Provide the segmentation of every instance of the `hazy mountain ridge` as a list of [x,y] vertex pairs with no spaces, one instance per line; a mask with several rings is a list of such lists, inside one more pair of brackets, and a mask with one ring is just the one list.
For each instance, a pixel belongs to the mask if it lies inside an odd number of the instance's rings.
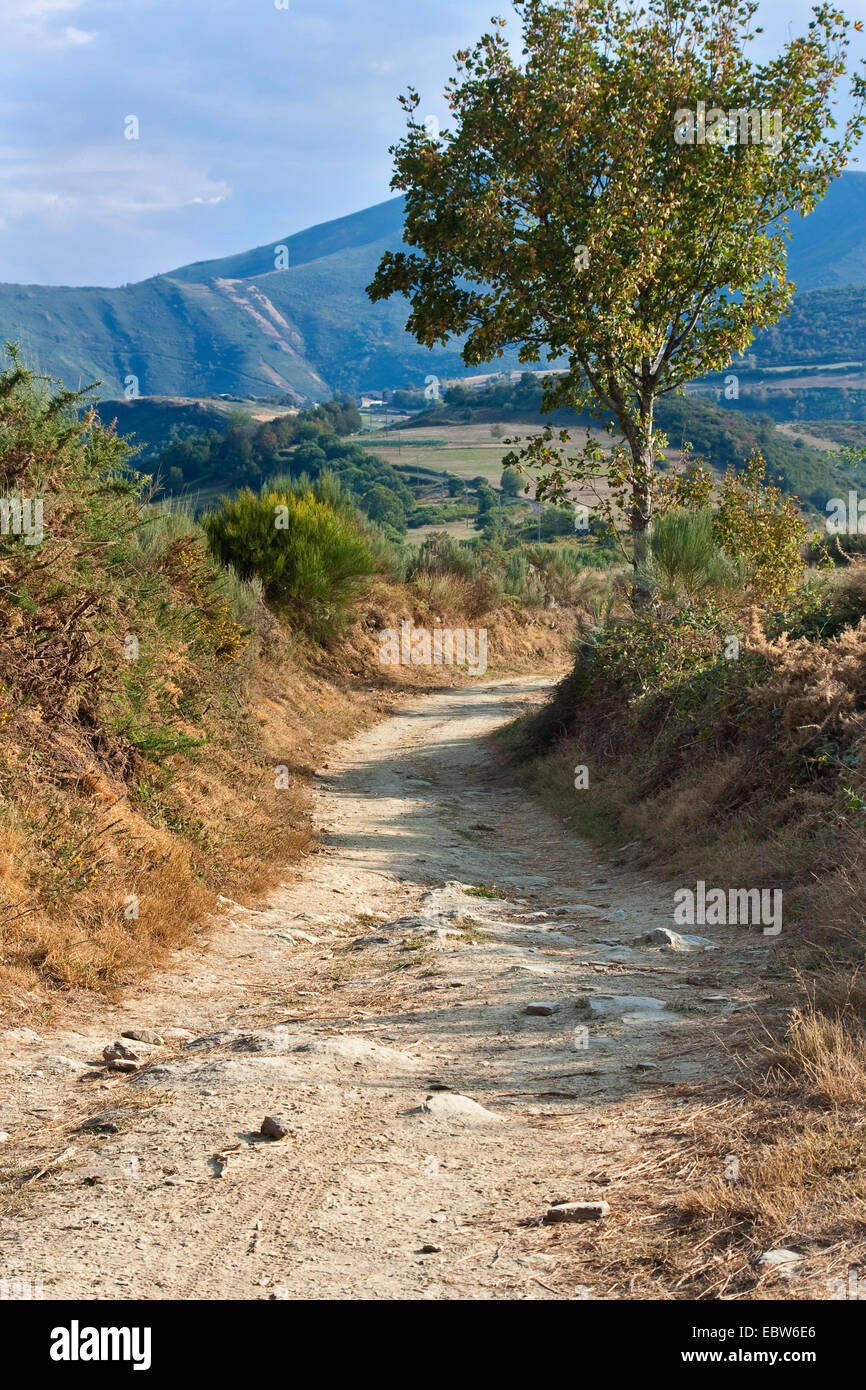
[[[364,292],[384,251],[400,246],[404,200],[397,198],[236,255],[191,264],[135,284],[116,288],[0,285],[0,333],[5,340],[19,341],[30,364],[74,387],[99,379],[105,396],[119,396],[132,375],[142,395],[176,396],[289,394],[300,401],[324,399],[334,392],[419,384],[429,372],[451,377],[465,371],[456,347],[425,349],[404,332],[408,306],[400,299],[373,306]],[[759,339],[755,351],[763,358],[782,342],[789,362],[850,354],[866,342],[866,174],[845,174],[810,218],[793,222],[794,241],[789,254],[789,273],[799,287],[798,311],[813,290],[863,285],[844,296],[845,332],[836,333],[832,295],[822,298],[819,339],[812,334],[799,355],[797,331]],[[288,251],[288,269],[274,268],[281,245]],[[517,366],[516,354],[499,360],[497,367]]]

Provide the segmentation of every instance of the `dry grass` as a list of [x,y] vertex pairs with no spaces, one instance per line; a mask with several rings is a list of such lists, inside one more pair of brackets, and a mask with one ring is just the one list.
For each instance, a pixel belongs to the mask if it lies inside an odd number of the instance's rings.
[[[829,1107],[855,1106],[866,1101],[866,1027],[848,1003],[846,1011],[831,1015],[817,1010],[813,1005],[793,1009],[786,1037],[768,1048],[767,1085],[774,1093],[790,1092],[802,1102]],[[862,1004],[862,976],[858,973],[849,983],[848,1000]],[[826,1000],[829,993],[827,981],[822,981],[821,988]]]
[[[680,1103],[667,1112],[656,1095],[642,1158],[625,1172],[603,1176],[625,1210],[608,1231],[581,1238],[581,1282],[592,1283],[595,1297],[714,1299],[827,1298],[851,1266],[866,1267],[866,977],[863,970],[866,909],[866,566],[854,565],[837,575],[829,606],[831,635],[767,640],[754,625],[737,666],[676,675],[647,697],[583,665],[562,684],[558,697],[523,742],[537,754],[523,774],[535,793],[572,829],[589,835],[628,863],[670,875],[673,882],[781,886],[785,893],[785,923],[767,980],[769,1003],[762,1036],[741,1039],[713,1084],[676,1090]],[[763,1251],[791,1246],[806,1258],[790,1282],[758,1262]],[[574,790],[573,768],[588,765],[590,792]]]
[[[721,1081],[710,1086],[677,1088],[680,1104],[669,1110],[653,1107],[652,1122],[640,1131],[640,1155],[620,1170],[592,1175],[604,1184],[598,1191],[617,1209],[617,1217],[590,1247],[577,1247],[581,1282],[592,1284],[594,1297],[702,1300],[730,1299],[829,1298],[835,1281],[853,1265],[866,1266],[866,1123],[856,1104],[829,1108],[772,1094],[772,1078],[760,1066],[751,1072],[748,1089]],[[802,1268],[791,1282],[758,1261],[763,1253],[776,1248],[792,1249],[805,1257]],[[847,1075],[849,1063],[838,1056],[830,1071],[838,1080]],[[820,1064],[821,1082],[829,1082],[828,1067]]]
[[[351,633],[329,650],[299,641],[272,620],[262,625],[252,656],[233,664],[175,662],[175,714],[160,713],[160,722],[197,745],[162,757],[119,762],[87,732],[67,723],[51,726],[24,712],[5,725],[0,762],[0,1020],[13,1009],[16,1022],[79,990],[115,991],[165,962],[169,951],[188,944],[205,928],[218,892],[250,904],[309,849],[312,838],[309,811],[311,777],[333,744],[391,709],[395,700],[426,686],[455,684],[468,678],[459,669],[379,666],[378,631],[405,618],[433,625],[417,592],[378,583]],[[568,635],[543,617],[533,620],[510,607],[488,613],[489,659],[498,671],[540,670],[566,661]],[[465,625],[476,620],[449,609],[443,617]]]

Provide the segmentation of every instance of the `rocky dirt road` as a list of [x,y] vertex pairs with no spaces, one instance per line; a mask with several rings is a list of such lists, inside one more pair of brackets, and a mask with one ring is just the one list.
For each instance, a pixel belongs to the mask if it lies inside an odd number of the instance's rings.
[[[730,1011],[743,1010],[773,942],[732,929],[713,929],[714,949],[669,950],[635,940],[672,921],[673,888],[604,864],[518,788],[503,783],[490,733],[544,695],[545,680],[514,679],[413,697],[399,712],[344,747],[321,774],[315,803],[322,845],[258,913],[231,903],[202,946],[179,953],[169,969],[117,1005],[96,1004],[77,1030],[37,1035],[9,1028],[0,1037],[0,1129],[9,1133],[0,1156],[31,1176],[0,1225],[0,1273],[41,1283],[47,1298],[138,1299],[449,1299],[654,1297],[633,1274],[599,1276],[605,1244],[623,1221],[647,1219],[629,1210],[628,1177],[666,1148],[665,1123],[684,1084],[712,1073],[721,1054],[713,1032]],[[163,1043],[125,1041],[145,1065],[131,1076],[105,1071],[102,1048],[125,1032],[147,1030]],[[611,1212],[599,1222],[541,1224],[552,1203],[608,1201]],[[283,1120],[287,1137],[271,1140],[258,1133],[266,1114]]]

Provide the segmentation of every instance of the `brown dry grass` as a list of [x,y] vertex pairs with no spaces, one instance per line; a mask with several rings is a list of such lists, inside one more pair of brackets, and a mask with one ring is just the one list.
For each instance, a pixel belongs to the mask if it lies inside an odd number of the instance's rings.
[[[860,1103],[866,1083],[866,1060],[862,1037],[829,1025],[809,1010],[793,1015],[786,1040],[769,1045],[754,1038],[744,1052],[728,1054],[728,1073],[711,1083],[675,1088],[670,1110],[648,1093],[645,1103],[652,1116],[631,1126],[641,1139],[637,1159],[589,1176],[604,1185],[599,1192],[617,1209],[617,1219],[595,1239],[577,1247],[581,1281],[593,1285],[593,1297],[704,1300],[727,1299],[828,1298],[851,1266],[866,1266],[866,1121]],[[759,1262],[762,1254],[773,1248],[792,1249],[806,1258],[797,1278],[790,1282]]]
[[[625,859],[679,881],[783,886],[786,926],[774,949],[775,978],[767,980],[771,1006],[762,1036],[744,1040],[713,1087],[680,1088],[681,1103],[646,1132],[649,1154],[638,1171],[621,1176],[628,1213],[592,1245],[591,1267],[599,1283],[593,1294],[645,1298],[825,1298],[851,1265],[866,1266],[866,980],[863,969],[866,909],[866,565],[838,572],[830,598],[831,622],[847,624],[834,636],[768,640],[753,625],[741,667],[658,693],[643,704],[613,684],[587,682],[587,668],[569,678],[535,734],[547,748],[524,773],[533,790],[571,827],[600,841],[614,854],[627,841]],[[787,1283],[757,1260],[772,1247],[793,1247],[809,1257],[801,1277]],[[589,765],[591,794],[575,792],[572,768]],[[739,1160],[739,1178],[725,1177],[728,1154]]]
[[[189,943],[204,929],[218,892],[250,904],[309,848],[312,838],[309,814],[309,781],[333,744],[393,708],[394,701],[426,686],[449,685],[467,678],[455,668],[382,667],[377,632],[408,617],[420,625],[433,625],[425,596],[382,583],[375,585],[353,630],[328,650],[300,641],[271,621],[263,624],[256,654],[249,661],[193,670],[190,663],[176,662],[172,675],[180,698],[193,682],[203,711],[198,717],[177,713],[170,725],[202,746],[153,761],[143,757],[130,766],[112,761],[90,734],[68,723],[53,727],[26,713],[4,729],[0,777],[6,807],[0,830],[0,1019],[11,1013],[17,1023],[78,990],[115,991],[165,962],[167,952]],[[469,617],[449,605],[440,616],[446,622],[488,625],[491,672],[549,669],[566,663],[568,634],[547,615],[526,616],[509,606]],[[275,786],[277,769],[285,769],[289,787]],[[138,917],[129,916],[132,897],[138,898]]]

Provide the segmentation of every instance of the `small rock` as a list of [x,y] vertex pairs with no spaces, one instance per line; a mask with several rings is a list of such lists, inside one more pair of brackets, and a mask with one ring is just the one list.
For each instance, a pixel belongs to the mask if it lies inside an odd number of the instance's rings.
[[85,1121],[80,1127],[81,1131],[113,1134],[120,1132],[120,1126],[118,1122],[121,1112],[110,1111],[98,1114]]
[[4,1143],[8,1141],[10,1137],[9,1132],[5,1131],[0,1131],[0,1143]]
[[186,1029],[175,1027],[163,1030],[163,1038],[165,1043],[181,1043],[189,1041],[193,1039],[196,1034]]
[[549,1208],[544,1218],[545,1224],[560,1222],[581,1222],[601,1220],[609,1214],[610,1210],[609,1204],[604,1201],[581,1201],[583,1202],[560,1203]]
[[138,1054],[130,1048],[121,1040],[118,1040],[106,1046],[103,1051],[103,1058],[108,1062],[119,1060],[123,1060],[137,1062],[139,1058]]
[[135,1028],[123,1031],[121,1035],[122,1037],[154,1046],[164,1046],[164,1037],[152,1029],[145,1028]]
[[559,1005],[555,1002],[535,1002],[527,1004],[524,1011],[527,1015],[536,1016],[549,1016],[556,1012]]
[[139,1071],[139,1062],[128,1059],[119,1058],[108,1062],[109,1069],[117,1072],[129,1074]]
[[432,1243],[426,1243],[421,1247],[420,1254],[428,1254],[441,1253],[443,1250],[443,1245]]
[[261,1126],[261,1134],[267,1137],[277,1140],[282,1140],[289,1134],[289,1130],[285,1123],[280,1118],[271,1116],[266,1116]]
[[43,1057],[39,1059],[41,1069],[55,1074],[80,1075],[87,1070],[86,1065],[74,1059],[59,1055]]
[[647,932],[635,939],[635,944],[639,943],[660,948],[678,951],[688,951],[711,947],[715,944],[706,938],[696,935],[686,935],[680,934],[668,928],[659,927]]
[[633,1069],[640,1071],[645,1071],[658,1069],[657,1064],[648,1062],[639,1062],[635,1064]]
[[440,1117],[468,1123],[506,1123],[506,1117],[491,1112],[470,1098],[453,1092],[439,1092],[427,1096],[421,1111]]
[[11,1043],[28,1043],[37,1044],[43,1041],[40,1035],[32,1030],[27,1028],[13,1028],[4,1031],[0,1036],[0,1041]]

